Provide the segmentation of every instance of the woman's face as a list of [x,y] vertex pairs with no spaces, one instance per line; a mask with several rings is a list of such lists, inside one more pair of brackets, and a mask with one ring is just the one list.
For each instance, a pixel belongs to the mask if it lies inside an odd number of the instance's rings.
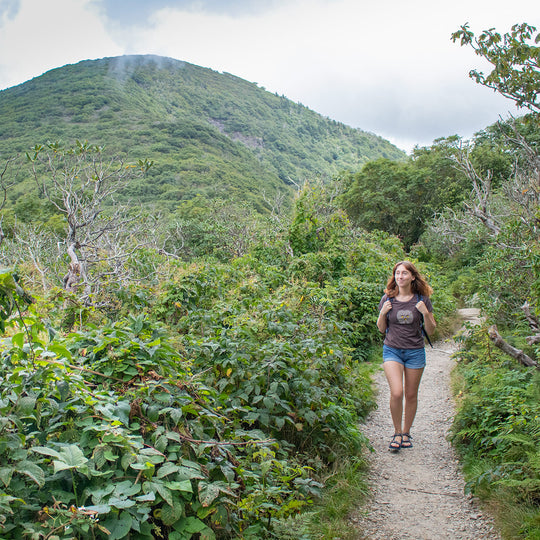
[[395,280],[397,285],[401,288],[405,287],[410,286],[414,279],[413,274],[403,265],[399,265],[396,269],[394,275]]

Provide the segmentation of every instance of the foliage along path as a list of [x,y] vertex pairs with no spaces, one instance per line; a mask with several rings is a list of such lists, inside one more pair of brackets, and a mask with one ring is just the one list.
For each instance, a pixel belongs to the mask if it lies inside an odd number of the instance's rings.
[[[370,439],[374,451],[370,457],[370,474],[371,496],[366,506],[358,510],[351,518],[351,523],[359,532],[359,538],[394,540],[412,539],[419,540],[443,539],[454,540],[489,539],[497,540],[501,538],[488,517],[482,513],[475,500],[464,494],[464,482],[457,459],[450,444],[446,438],[455,411],[450,389],[450,374],[454,361],[451,356],[456,349],[454,342],[436,342],[433,349],[427,347],[427,365],[420,385],[418,411],[411,433],[413,437],[413,448],[402,449],[397,453],[388,452],[388,446],[393,430],[389,409],[389,391],[382,369],[377,372],[375,381],[378,388],[378,407],[368,418],[362,432]],[[478,310],[461,310],[461,316],[474,322]]]

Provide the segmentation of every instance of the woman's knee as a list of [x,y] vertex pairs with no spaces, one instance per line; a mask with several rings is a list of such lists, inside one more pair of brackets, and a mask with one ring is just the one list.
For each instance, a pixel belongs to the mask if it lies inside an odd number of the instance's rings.
[[418,392],[417,390],[415,391],[406,391],[404,395],[405,396],[405,400],[410,403],[415,402],[418,400]]

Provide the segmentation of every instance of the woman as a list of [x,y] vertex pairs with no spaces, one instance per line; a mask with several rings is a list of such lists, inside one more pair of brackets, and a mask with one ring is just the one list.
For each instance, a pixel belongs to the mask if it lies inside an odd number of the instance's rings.
[[435,331],[436,323],[432,313],[433,309],[429,296],[434,292],[410,261],[403,261],[396,264],[379,305],[379,312],[377,326],[381,333],[386,334],[383,346],[383,367],[390,389],[390,409],[395,430],[388,450],[397,451],[401,448],[412,448],[410,431],[416,414],[418,389],[426,362],[422,324],[429,335]]

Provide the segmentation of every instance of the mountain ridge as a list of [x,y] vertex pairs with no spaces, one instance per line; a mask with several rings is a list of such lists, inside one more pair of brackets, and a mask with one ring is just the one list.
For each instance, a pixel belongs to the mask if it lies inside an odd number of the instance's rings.
[[196,195],[246,201],[260,211],[265,211],[264,195],[284,190],[292,193],[291,186],[315,177],[329,179],[343,170],[358,169],[367,161],[381,157],[399,160],[406,154],[380,137],[327,118],[304,106],[229,73],[222,73],[183,61],[155,55],[126,55],[85,61],[55,68],[22,84],[0,91],[0,160],[24,152],[34,145],[56,140],[68,142],[78,139],[105,146],[113,153],[126,154],[135,159],[149,158],[155,163],[145,182],[133,187],[131,194],[146,202],[160,203],[173,210],[180,202],[193,199]]

